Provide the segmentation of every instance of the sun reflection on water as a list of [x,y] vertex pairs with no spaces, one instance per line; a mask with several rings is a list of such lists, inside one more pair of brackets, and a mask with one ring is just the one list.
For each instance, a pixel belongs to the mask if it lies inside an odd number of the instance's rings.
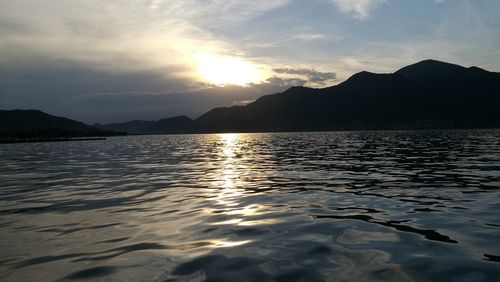
[[217,204],[226,207],[231,207],[239,205],[237,199],[243,195],[243,191],[236,186],[238,181],[240,181],[239,172],[236,168],[237,165],[242,165],[237,163],[238,161],[235,157],[235,152],[238,140],[241,135],[233,134],[220,134],[217,136],[221,139],[222,163],[221,169],[219,173],[220,179],[213,184],[220,190],[217,196]]
[[[248,154],[252,152],[247,149],[241,149],[244,147],[246,134],[219,134],[218,137],[221,143],[221,167],[218,173],[219,177],[213,184],[218,190],[216,198],[216,204],[221,207],[222,214],[232,218],[212,223],[212,225],[227,225],[250,226],[278,223],[280,221],[276,219],[254,219],[253,217],[261,216],[270,213],[264,206],[257,204],[243,205],[240,200],[245,196],[249,196],[245,188],[250,185],[252,174],[252,169],[247,160],[253,156]],[[240,156],[247,154],[246,159]]]
[[215,239],[212,243],[214,244],[213,247],[220,248],[225,248],[239,246],[252,242],[252,240],[234,241],[216,240]]

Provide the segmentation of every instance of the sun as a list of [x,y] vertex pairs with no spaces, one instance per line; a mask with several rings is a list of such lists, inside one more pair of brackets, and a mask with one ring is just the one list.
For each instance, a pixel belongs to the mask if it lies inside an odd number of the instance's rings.
[[261,81],[261,71],[253,64],[240,58],[216,55],[214,54],[204,53],[198,55],[197,59],[198,61],[198,75],[203,79],[215,85],[236,85],[243,86]]

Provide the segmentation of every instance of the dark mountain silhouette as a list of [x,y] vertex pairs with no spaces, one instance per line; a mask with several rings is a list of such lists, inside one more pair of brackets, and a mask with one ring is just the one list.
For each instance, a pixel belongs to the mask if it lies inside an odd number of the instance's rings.
[[108,124],[104,125],[99,123],[94,124],[93,127],[98,128],[103,130],[107,130],[119,132],[126,132],[130,134],[146,134],[150,133],[148,128],[152,126],[157,122],[155,121],[132,120],[132,121],[121,123],[116,123]]
[[185,116],[171,117],[173,118],[162,119],[156,122],[152,125],[147,128],[150,132],[162,134],[163,133],[180,133],[188,131],[189,132],[195,130],[195,124],[193,120]]
[[[468,68],[434,60],[425,60],[389,74],[378,74],[367,72],[357,73],[338,85],[321,89],[315,89],[304,87],[293,87],[281,93],[264,96],[245,106],[237,106],[216,108],[204,114],[195,120],[177,117],[156,122],[143,128],[143,132],[153,133],[232,132],[301,131],[387,129],[485,128],[500,128],[500,73],[490,72],[477,67]],[[120,127],[122,131],[133,132],[126,127]],[[103,126],[102,128],[113,129],[114,127]]]
[[0,138],[61,138],[82,137],[99,136],[116,135],[117,133],[92,127],[80,122],[62,117],[53,116],[38,110],[0,110]]
[[180,133],[190,132],[195,130],[195,125],[193,120],[185,116],[177,116],[172,118],[162,119],[158,121],[149,121],[135,120],[123,123],[116,123],[104,125],[102,124],[94,124],[93,126],[104,130],[108,130],[120,132],[126,132],[130,134],[157,134]]
[[67,119],[51,116],[38,111],[1,111],[0,116],[0,134],[45,134],[51,130],[58,130],[70,135],[96,135],[105,131],[127,132],[133,134],[203,133],[220,132],[316,131],[335,130],[433,129],[460,128],[500,128],[500,73],[490,72],[477,67],[466,68],[461,66],[433,60],[425,60],[389,74],[377,74],[364,71],[356,74],[338,85],[321,89],[302,87],[293,87],[281,93],[264,96],[245,106],[238,106],[215,108],[194,120],[184,116],[180,116],[156,121],[134,121],[104,125],[96,124],[92,127]]

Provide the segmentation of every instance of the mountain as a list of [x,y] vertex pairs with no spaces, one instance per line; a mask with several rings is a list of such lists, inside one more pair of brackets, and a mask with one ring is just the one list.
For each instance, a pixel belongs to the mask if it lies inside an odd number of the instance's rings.
[[453,64],[432,60],[425,60],[388,74],[377,74],[364,71],[356,74],[338,85],[321,89],[302,87],[293,87],[281,93],[264,96],[245,106],[239,106],[215,108],[194,120],[176,118],[163,120],[143,128],[147,133],[240,132],[296,131],[396,129],[451,128],[500,128],[500,73],[490,72],[477,67],[468,68]]
[[107,125],[99,124],[95,124],[92,126],[105,130],[122,132],[126,132],[130,134],[162,134],[183,133],[190,132],[195,130],[195,125],[193,120],[185,116],[177,116],[170,118],[162,119],[158,121],[149,121],[135,120],[127,122],[121,123],[105,124]]
[[178,116],[170,118],[164,119],[159,120],[147,128],[151,132],[159,134],[166,133],[178,133],[187,132],[195,130],[195,124],[193,120],[185,116]]
[[365,71],[355,74],[345,81],[335,86],[319,89],[303,87],[293,87],[283,92],[264,96],[245,106],[222,107],[213,109],[194,120],[184,116],[180,116],[154,121],[146,121],[136,120],[123,123],[89,125],[62,117],[53,116],[37,110],[16,110],[8,111],[0,110],[0,137],[44,137],[78,137],[112,135],[116,132],[127,132],[133,134],[204,133],[219,132],[250,132],[297,131],[398,129],[453,128],[500,128],[500,73],[492,72],[476,67],[466,67],[434,60],[426,60],[405,67],[393,73],[385,74],[370,73]]
[[120,132],[126,132],[130,134],[147,134],[149,133],[148,128],[157,122],[153,121],[133,120],[132,120],[132,121],[121,123],[117,123],[107,124],[105,125],[97,123],[93,125],[93,127],[105,130]]
[[62,117],[53,116],[38,110],[0,110],[0,138],[56,138],[100,136],[112,135],[116,135],[117,133],[104,130],[92,127],[77,121]]

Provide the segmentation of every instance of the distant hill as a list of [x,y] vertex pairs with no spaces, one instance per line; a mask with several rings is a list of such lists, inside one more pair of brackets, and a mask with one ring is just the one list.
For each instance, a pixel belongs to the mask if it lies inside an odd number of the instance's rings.
[[282,93],[262,97],[255,102],[244,107],[219,108],[206,113],[197,120],[201,127],[210,131],[283,131],[328,130],[392,129],[447,128],[471,128],[500,127],[500,74],[488,72],[477,68],[466,68],[436,61],[428,60],[404,68],[392,74],[377,74],[366,72],[357,73],[339,85],[322,89],[313,89],[301,87],[292,88]]
[[62,117],[53,116],[38,110],[0,110],[0,138],[59,138],[100,136],[115,135],[118,133],[92,127],[77,121]]
[[315,89],[304,87],[293,87],[281,93],[264,96],[245,106],[238,106],[216,108],[193,120],[183,116],[144,123],[144,127],[128,127],[128,123],[101,126],[105,129],[119,129],[127,132],[158,133],[229,132],[303,131],[345,130],[399,129],[500,128],[500,73],[490,72],[477,67],[468,68],[434,60],[425,60],[389,74],[378,74],[367,72],[362,72],[355,74],[339,85],[321,89]]
[[149,121],[135,120],[127,122],[121,123],[116,123],[103,125],[98,123],[93,125],[94,127],[99,128],[105,130],[117,131],[122,132],[126,132],[130,134],[157,134],[180,133],[190,132],[195,130],[194,124],[193,120],[185,116],[177,116],[172,118],[162,119],[158,121]]
[[190,132],[196,130],[196,126],[195,122],[191,119],[185,116],[177,116],[172,118],[162,119],[156,122],[152,125],[148,127],[148,130],[153,133],[157,133],[161,134],[166,133],[175,133]]
[[103,125],[98,123],[94,124],[93,123],[93,127],[98,128],[103,130],[107,130],[119,132],[126,132],[130,134],[146,134],[150,133],[149,127],[153,126],[156,122],[157,121],[155,121],[132,120],[132,121],[121,123],[115,123]]
[[[432,129],[473,128],[500,128],[500,73],[490,72],[477,67],[468,68],[434,60],[425,60],[388,74],[377,74],[364,71],[356,74],[338,85],[321,89],[302,87],[293,87],[281,93],[264,96],[245,106],[222,107],[213,109],[194,120],[184,116],[180,116],[154,121],[134,121],[104,125],[95,124],[93,129],[84,124],[57,117],[57,127],[64,130],[75,130],[81,132],[90,132],[96,128],[102,130],[126,132],[133,134],[202,133],[223,132],[317,131],[336,130]],[[16,121],[15,112],[8,119],[8,130],[44,130],[55,127],[53,116],[37,118],[42,113],[38,111],[25,112],[20,121]],[[37,121],[35,129],[32,121]]]

